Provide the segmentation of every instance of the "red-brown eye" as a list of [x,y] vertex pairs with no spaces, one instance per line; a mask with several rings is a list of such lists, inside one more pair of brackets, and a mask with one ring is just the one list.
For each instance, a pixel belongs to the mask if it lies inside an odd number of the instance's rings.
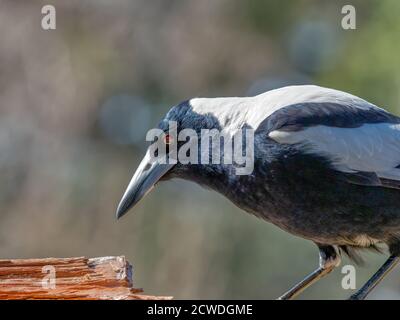
[[167,145],[169,145],[173,143],[173,137],[169,134],[165,134],[164,138],[162,139],[164,139],[164,143]]

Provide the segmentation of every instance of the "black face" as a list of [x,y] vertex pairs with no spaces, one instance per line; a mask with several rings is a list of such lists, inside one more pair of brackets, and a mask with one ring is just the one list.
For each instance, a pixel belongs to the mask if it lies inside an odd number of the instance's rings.
[[[192,128],[196,127],[198,129],[201,123],[197,123],[195,117],[191,117],[191,108],[189,102],[184,102],[179,105],[171,109],[167,115],[160,123],[158,127],[162,132],[155,138],[163,148],[153,149],[151,144],[127,188],[118,207],[116,214],[118,218],[122,216],[152,189],[157,182],[161,179],[168,179],[178,172],[181,167],[180,163],[174,163],[169,160],[176,158],[177,150],[186,142],[182,141],[178,142],[178,133],[184,128]],[[174,122],[174,128],[170,128],[170,122]],[[162,152],[166,154],[160,156],[157,152]],[[164,161],[166,156],[168,160]],[[175,154],[171,154],[173,150]]]
[[[197,153],[198,157],[197,162],[200,163],[201,152],[200,148],[201,142],[201,129],[213,129],[222,130],[219,122],[212,114],[199,114],[193,111],[189,101],[185,101],[171,109],[163,120],[159,123],[158,128],[164,132],[164,136],[163,139],[165,143],[166,154],[172,156],[171,151],[180,152],[182,146],[190,144],[190,139],[188,136],[185,140],[181,140],[182,136],[179,136],[182,130],[190,129],[197,133]],[[204,167],[203,165],[197,164],[183,164],[178,161],[160,180],[167,180],[171,178],[178,177],[185,178],[190,171],[197,172],[200,170],[193,167]],[[189,149],[186,154],[189,158],[190,151]],[[171,122],[172,124],[172,128],[170,128]]]
[[[182,141],[178,141],[178,136],[181,130],[188,128],[194,129],[196,126],[195,119],[191,119],[191,113],[192,115],[191,107],[188,101],[185,101],[174,107],[169,111],[164,119],[158,124],[158,128],[162,130],[164,133],[163,137],[161,137],[165,145],[166,149],[166,153],[169,154],[170,150],[171,149],[182,146],[186,142]],[[170,127],[171,122],[172,126]]]
[[[193,181],[210,187],[216,189],[224,187],[225,188],[229,181],[223,181],[226,177],[231,175],[233,169],[231,164],[213,164],[215,146],[208,144],[208,158],[206,163],[202,163],[202,150],[201,131],[204,129],[216,129],[219,134],[222,128],[217,118],[211,114],[201,114],[194,112],[189,102],[185,101],[171,109],[163,120],[158,125],[159,130],[154,137],[154,141],[150,145],[145,156],[134,175],[117,209],[117,218],[123,215],[152,189],[157,182],[161,180],[167,180],[171,178],[181,178]],[[219,144],[220,151],[217,157],[223,156],[223,143]],[[191,135],[186,135],[189,131]],[[186,161],[182,161],[184,157]]]

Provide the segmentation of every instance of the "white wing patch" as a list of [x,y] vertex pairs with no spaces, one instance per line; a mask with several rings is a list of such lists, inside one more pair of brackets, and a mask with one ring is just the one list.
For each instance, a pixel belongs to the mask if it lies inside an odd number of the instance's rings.
[[346,128],[330,127],[321,125],[310,127],[300,131],[291,132],[280,130],[276,130],[269,133],[269,137],[279,143],[288,144],[300,144],[307,147],[308,152],[324,155],[329,157],[336,169],[345,172],[355,172],[359,171],[370,172],[375,172],[381,178],[400,180],[400,169],[395,168],[400,164],[400,124],[379,123],[377,124],[365,124],[356,128]]

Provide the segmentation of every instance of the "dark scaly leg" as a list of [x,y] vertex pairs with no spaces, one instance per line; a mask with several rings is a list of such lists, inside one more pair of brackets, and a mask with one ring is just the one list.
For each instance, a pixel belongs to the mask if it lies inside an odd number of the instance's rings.
[[366,297],[376,286],[400,261],[400,259],[397,254],[396,256],[392,254],[386,261],[370,279],[365,283],[363,287],[350,297],[349,300],[364,300]]
[[332,246],[328,245],[323,245],[317,244],[319,251],[320,260],[319,264],[319,268],[314,271],[284,294],[277,299],[280,300],[285,300],[292,299],[298,295],[310,286],[332,271],[336,267],[340,264],[341,260],[337,247]]

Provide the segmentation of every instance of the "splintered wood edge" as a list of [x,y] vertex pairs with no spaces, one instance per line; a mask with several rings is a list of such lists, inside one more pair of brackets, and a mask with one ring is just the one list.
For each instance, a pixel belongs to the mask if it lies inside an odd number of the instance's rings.
[[84,257],[62,258],[22,259],[0,260],[0,299],[4,300],[23,299],[57,299],[74,300],[78,299],[89,300],[168,300],[173,298],[166,296],[154,296],[142,294],[143,290],[132,286],[132,267],[124,256],[105,256],[107,257],[88,258]]

